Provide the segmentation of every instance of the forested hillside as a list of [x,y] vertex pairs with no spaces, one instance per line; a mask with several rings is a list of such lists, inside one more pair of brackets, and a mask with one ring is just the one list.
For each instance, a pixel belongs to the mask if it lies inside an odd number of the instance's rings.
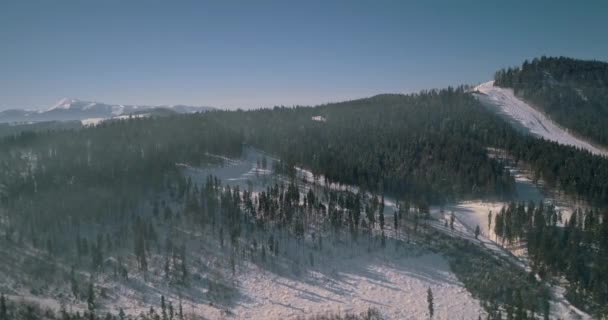
[[[164,285],[197,296],[196,286],[208,286],[205,303],[227,303],[235,290],[203,263],[199,251],[223,255],[227,270],[236,272],[239,258],[263,265],[274,265],[291,254],[297,266],[304,260],[312,266],[326,236],[337,242],[344,238],[365,247],[371,251],[388,246],[385,231],[388,224],[423,243],[446,249],[471,251],[468,242],[456,243],[432,231],[425,222],[430,220],[429,207],[464,199],[510,199],[514,193],[514,179],[502,163],[488,155],[488,148],[497,148],[531,167],[536,177],[574,196],[603,204],[608,198],[608,160],[583,151],[523,135],[482,105],[462,87],[405,95],[387,95],[315,107],[278,108],[247,111],[214,111],[202,114],[165,116],[103,123],[93,127],[10,132],[0,139],[0,216],[1,254],[7,257],[0,265],[0,272],[24,272],[14,280],[21,285],[32,286],[31,292],[51,294],[54,286],[69,286],[71,302],[87,301],[91,296],[108,295],[96,279],[124,281],[135,277],[142,284]],[[196,167],[240,156],[245,145],[253,146],[279,159],[271,165],[290,180],[275,184],[258,193],[225,186],[217,178],[209,177],[201,184],[188,180],[179,167]],[[510,284],[495,276],[490,283],[478,283],[485,270],[466,271],[466,286],[476,289],[497,314],[498,304],[513,303],[512,294],[527,295],[516,304],[519,312],[532,312],[545,305],[546,297],[539,285],[515,271]],[[295,166],[310,169],[315,176],[358,187],[360,191],[307,190],[294,178]],[[384,195],[393,196],[400,204],[391,221],[384,217]],[[604,303],[606,278],[594,279],[595,306]],[[473,259],[490,262],[480,249],[474,256],[456,259],[465,266]],[[571,272],[561,266],[535,259],[556,272]],[[603,232],[586,232],[591,247]],[[87,311],[95,317],[95,303]],[[535,287],[522,294],[521,286]],[[603,254],[593,255],[593,259],[605,259]],[[24,258],[16,253],[32,254]],[[210,276],[201,280],[200,273]]]
[[[335,181],[358,185],[368,190],[388,193],[397,197],[432,203],[441,203],[449,200],[484,196],[507,197],[513,192],[513,180],[503,168],[487,156],[487,147],[503,149],[518,161],[523,161],[532,168],[536,179],[543,179],[549,186],[557,187],[574,196],[600,203],[608,202],[608,160],[574,148],[520,134],[507,123],[485,108],[462,88],[424,92],[412,95],[382,95],[370,98],[310,108],[276,108],[269,110],[209,113],[210,117],[239,129],[246,142],[277,155],[290,164],[304,166]],[[323,121],[313,121],[312,117],[322,117]]]
[[[407,95],[388,95],[312,108],[277,108],[270,110],[223,112],[121,121],[84,129],[41,132],[24,132],[3,138],[0,144],[2,149],[0,174],[2,204],[6,208],[11,228],[32,234],[60,232],[62,224],[73,226],[85,221],[102,221],[108,218],[120,218],[133,209],[143,197],[163,189],[176,173],[176,163],[196,164],[213,160],[207,154],[238,155],[244,142],[281,157],[284,167],[297,165],[306,167],[330,180],[355,185],[379,194],[385,193],[422,205],[435,204],[458,199],[486,197],[508,198],[513,192],[513,179],[502,165],[487,155],[487,147],[503,148],[517,160],[522,160],[532,167],[536,177],[571,194],[600,203],[608,200],[608,160],[571,148],[521,135],[484,108],[461,88]],[[322,116],[325,121],[313,121],[313,116]]]
[[[3,138],[0,144],[3,152],[0,156],[1,201],[7,215],[8,229],[7,238],[14,232],[21,238],[27,233],[34,243],[65,233],[86,233],[90,223],[104,224],[112,221],[116,222],[126,218],[146,196],[162,190],[178,173],[174,164],[181,162],[199,163],[206,160],[208,152],[230,155],[241,154],[241,140],[235,133],[205,117],[180,117],[121,121],[79,130],[65,130],[50,132],[23,132]],[[55,250],[61,251],[66,242],[55,243],[51,242]]]
[[[421,201],[439,203],[452,199],[484,196],[497,197],[507,197],[513,193],[513,181],[504,168],[485,154],[488,143],[497,135],[494,131],[509,130],[508,126],[484,110],[475,99],[459,88],[408,95],[382,95],[370,98],[310,108],[278,108],[249,112],[226,112],[209,114],[219,122],[240,128],[246,142],[276,155],[288,163],[309,168],[315,173],[325,175],[329,180],[356,185],[377,192],[387,192],[398,197],[408,196]],[[312,117],[321,117],[322,121],[314,121]]]
[[608,127],[606,123],[608,119],[608,63],[600,61],[589,61],[560,57],[542,57],[542,58],[524,62],[521,67],[509,68],[498,71],[495,76],[495,85],[514,89],[515,93],[530,102],[559,124],[574,131],[596,143],[604,146],[608,145]]

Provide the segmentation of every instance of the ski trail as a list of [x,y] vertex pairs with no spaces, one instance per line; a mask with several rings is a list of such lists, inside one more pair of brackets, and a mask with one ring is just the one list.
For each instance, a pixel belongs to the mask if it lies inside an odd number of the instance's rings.
[[571,134],[568,130],[561,127],[541,112],[537,110],[516,96],[512,89],[503,88],[494,86],[494,80],[481,84],[474,88],[474,92],[476,92],[478,97],[483,96],[487,97],[487,102],[493,106],[498,108],[499,112],[509,117],[528,129],[530,133],[548,140],[554,141],[564,145],[569,145],[586,150],[596,155],[608,156],[608,150],[604,148],[596,146],[586,141]]

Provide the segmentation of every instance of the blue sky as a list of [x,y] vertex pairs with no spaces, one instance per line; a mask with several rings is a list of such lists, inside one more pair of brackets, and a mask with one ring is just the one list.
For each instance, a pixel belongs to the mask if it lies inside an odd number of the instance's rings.
[[126,104],[179,104],[208,105],[227,108],[247,108],[280,105],[307,105],[393,92],[407,93],[425,89],[489,80],[497,69],[542,55],[561,55],[590,59],[608,60],[608,1],[310,1],[73,1],[23,1],[2,0],[0,6],[0,108],[38,108],[51,106],[62,97]]

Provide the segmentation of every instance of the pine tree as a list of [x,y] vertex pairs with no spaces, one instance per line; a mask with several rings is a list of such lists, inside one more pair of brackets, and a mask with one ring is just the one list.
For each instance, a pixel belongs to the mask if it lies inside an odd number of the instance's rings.
[[182,284],[186,284],[187,283],[188,273],[186,257],[186,249],[185,245],[182,245],[180,252],[181,256],[180,255],[181,265],[180,263],[181,269],[181,278]]
[[161,295],[161,312],[162,320],[168,320],[167,316],[167,312],[166,307],[164,295]]
[[491,209],[488,213],[488,230],[491,230],[492,218],[492,213]]
[[6,298],[3,293],[0,296],[0,320],[8,320],[8,315]]
[[480,228],[478,224],[475,229],[475,239],[478,239],[478,237],[480,233]]
[[183,310],[182,303],[181,299],[180,298],[179,305],[179,318],[180,320],[184,320]]
[[[62,301],[60,304],[60,308],[59,313],[61,317],[62,320],[68,320],[70,319],[70,315],[69,315],[67,310],[66,307],[65,303]],[[1,316],[0,318],[1,320]]]
[[453,230],[454,230],[455,215],[453,211],[451,212],[450,221],[450,229]]
[[91,281],[89,285],[87,297],[87,307],[89,312],[90,318],[91,319],[95,319],[95,311],[96,307],[95,302],[95,295],[93,282]]
[[147,271],[146,245],[145,234],[145,226],[142,222],[138,216],[137,218],[134,233],[135,241],[134,248],[134,252],[137,259],[140,271]]
[[399,225],[398,217],[398,213],[396,212],[395,211],[393,215],[394,229],[397,230]]
[[429,318],[432,319],[434,314],[434,309],[433,294],[431,288],[429,287],[427,291],[427,299],[429,314]]
[[78,284],[76,279],[74,267],[72,265],[70,272],[70,284],[72,292],[72,293],[74,296],[74,298],[78,299],[79,297],[79,291]]

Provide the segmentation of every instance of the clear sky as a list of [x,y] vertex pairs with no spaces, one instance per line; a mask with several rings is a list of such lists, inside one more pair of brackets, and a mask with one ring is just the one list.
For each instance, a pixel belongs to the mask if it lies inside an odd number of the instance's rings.
[[560,55],[608,61],[608,1],[373,1],[186,1],[40,0],[1,0],[0,5],[0,109],[49,107],[62,97],[122,104],[177,104],[208,105],[227,108],[245,108],[280,105],[308,105],[391,92],[404,93],[465,83],[473,84],[489,80],[497,69],[517,64],[540,55]]

